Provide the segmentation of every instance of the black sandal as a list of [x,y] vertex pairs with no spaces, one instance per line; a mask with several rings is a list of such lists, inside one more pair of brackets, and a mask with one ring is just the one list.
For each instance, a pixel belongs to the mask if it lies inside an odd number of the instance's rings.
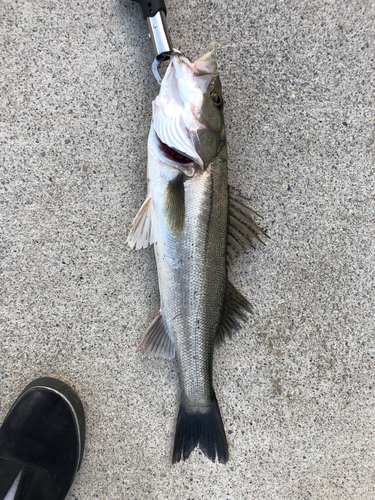
[[34,380],[24,390],[13,405],[0,429],[0,500],[3,500],[12,487],[16,492],[13,500],[64,500],[81,465],[85,440],[85,418],[82,403],[74,390],[62,381],[47,377]]

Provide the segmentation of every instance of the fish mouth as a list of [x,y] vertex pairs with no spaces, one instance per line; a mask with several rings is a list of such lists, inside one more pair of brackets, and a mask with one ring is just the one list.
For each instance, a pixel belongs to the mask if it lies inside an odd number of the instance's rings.
[[182,165],[187,164],[185,165],[190,165],[193,163],[195,163],[193,159],[183,154],[179,151],[175,149],[170,147],[159,139],[160,143],[160,147],[165,157],[169,160]]
[[[190,100],[194,92],[195,87],[192,82],[187,82],[185,87],[179,80],[189,77],[189,74],[185,75],[187,65],[178,59],[172,58],[172,59],[162,83],[161,89],[159,94],[152,103],[153,109],[152,127],[156,135],[160,142],[160,151],[166,159],[181,166],[190,164],[193,165],[199,165],[200,169],[205,170],[204,162],[198,153],[193,139],[196,133],[201,128],[206,126],[197,119],[196,111]],[[198,93],[197,98],[201,95]]]
[[203,171],[204,169],[204,163],[197,152],[191,137],[192,134],[186,126],[182,119],[182,115],[177,117],[165,115],[162,110],[155,106],[154,101],[153,106],[153,128],[159,144],[159,150],[167,160],[171,161],[180,165],[189,164],[198,164]]
[[185,167],[187,168],[195,166],[198,166],[196,159],[187,155],[186,153],[179,150],[170,146],[161,140],[155,130],[155,134],[159,150],[165,159],[173,164],[183,168]]

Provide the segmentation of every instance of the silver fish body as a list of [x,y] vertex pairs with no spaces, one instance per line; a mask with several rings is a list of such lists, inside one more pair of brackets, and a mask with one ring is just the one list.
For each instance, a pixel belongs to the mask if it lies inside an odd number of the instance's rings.
[[[155,205],[157,226],[157,241],[154,245],[158,271],[161,304],[160,308],[167,330],[175,345],[176,357],[178,363],[184,400],[191,406],[200,407],[210,406],[212,395],[212,363],[215,335],[219,325],[226,288],[226,249],[228,206],[227,159],[219,157],[203,171],[198,170],[194,176],[183,181],[184,189],[185,219],[182,233],[176,237],[169,229],[165,219],[167,198],[164,194],[168,186],[168,179],[158,174],[159,166],[149,161],[150,194],[152,198],[160,201]],[[177,173],[172,168],[169,172],[172,179]]]
[[153,119],[148,142],[148,196],[134,222],[128,240],[130,245],[139,248],[153,243],[157,265],[160,296],[160,309],[141,342],[140,347],[150,354],[170,358],[176,357],[181,383],[181,397],[172,462],[186,459],[197,444],[210,459],[224,462],[228,461],[228,448],[224,429],[212,382],[212,367],[215,344],[239,325],[237,319],[244,317],[243,310],[250,310],[249,302],[227,282],[228,242],[233,256],[256,237],[260,230],[248,216],[250,210],[244,204],[244,199],[233,192],[230,200],[228,182],[226,144],[220,83],[213,63],[193,63],[175,55],[163,82],[160,95],[154,102]]

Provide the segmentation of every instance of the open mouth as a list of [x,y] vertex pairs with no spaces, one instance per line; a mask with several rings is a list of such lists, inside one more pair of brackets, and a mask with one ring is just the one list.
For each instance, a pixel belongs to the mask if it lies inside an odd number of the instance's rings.
[[166,158],[170,161],[184,165],[190,165],[195,162],[194,161],[193,159],[183,154],[179,151],[175,149],[168,146],[168,145],[161,141],[159,137],[158,136],[159,141],[159,145],[161,150]]

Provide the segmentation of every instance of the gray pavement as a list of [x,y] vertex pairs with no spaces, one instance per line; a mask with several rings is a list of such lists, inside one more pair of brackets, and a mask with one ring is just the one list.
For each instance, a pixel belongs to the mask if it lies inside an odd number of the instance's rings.
[[178,402],[178,381],[175,363],[143,357],[135,348],[158,307],[156,269],[151,249],[134,252],[125,245],[128,228],[146,195],[146,144],[151,115],[151,102],[159,90],[150,69],[153,54],[139,7],[130,1],[2,1],[0,5],[1,79],[0,176],[0,422],[23,387],[36,376],[50,375],[70,383],[82,397],[87,417],[87,442],[84,460],[68,499],[240,500],[244,499],[375,500],[374,249],[375,218],[374,145],[374,1],[168,1],[173,43],[193,59],[203,54],[211,40],[219,42],[218,63],[223,85],[229,153],[230,183],[251,199],[251,207],[265,215],[262,224],[272,238],[268,244],[238,259],[230,273],[233,283],[254,303],[255,313],[237,334],[215,353],[214,383],[230,445],[230,462],[225,466],[212,463],[196,450],[188,461],[171,467],[171,453]]

